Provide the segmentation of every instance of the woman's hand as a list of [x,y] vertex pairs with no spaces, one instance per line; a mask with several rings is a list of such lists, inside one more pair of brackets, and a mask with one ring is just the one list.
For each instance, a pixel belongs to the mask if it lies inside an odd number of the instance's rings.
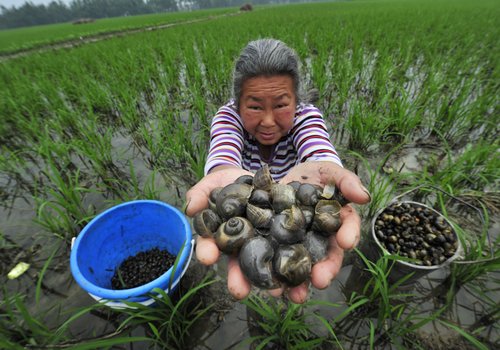
[[[287,183],[293,181],[306,182],[323,186],[333,183],[338,187],[345,198],[354,203],[361,204],[365,204],[369,202],[371,198],[369,193],[355,174],[331,162],[324,162],[313,161],[300,164],[291,170],[280,182]],[[351,205],[347,205],[342,208],[340,213],[342,225],[336,234],[330,237],[330,248],[326,259],[314,265],[311,274],[311,282],[313,286],[319,289],[323,289],[327,288],[338,273],[342,265],[344,250],[354,249],[360,240],[361,220],[357,213]],[[302,303],[306,300],[308,292],[308,283],[303,283],[302,285],[289,289],[288,294],[291,300],[297,303]],[[276,291],[273,295],[279,295],[281,291]]]
[[[331,162],[305,162],[292,169],[280,182],[285,183],[293,181],[307,182],[324,186],[329,183],[335,183],[347,199],[355,203],[364,204],[370,202],[370,195],[355,174]],[[314,287],[321,289],[327,288],[339,271],[342,265],[344,250],[354,248],[359,242],[361,221],[357,213],[351,206],[347,205],[342,208],[341,213],[342,225],[337,234],[330,238],[330,248],[326,259],[314,265],[311,274],[311,281]],[[208,175],[186,193],[188,204],[186,212],[190,217],[208,206],[208,196],[214,188],[221,187],[233,182],[239,176],[251,173],[237,168],[224,168]],[[235,257],[230,256],[228,267],[228,290],[236,299],[243,299],[249,294],[251,285],[244,276]],[[196,255],[199,261],[206,265],[214,264],[219,258],[220,252],[213,239],[198,237],[196,248]],[[308,292],[308,283],[289,289],[288,295],[293,302],[302,303],[306,300]],[[271,295],[278,296],[283,293],[283,288],[269,291]]]
[[[243,175],[254,175],[244,169],[228,166],[220,166],[201,180],[186,193],[186,198],[187,202],[186,213],[189,216],[194,216],[195,214],[208,207],[208,198],[212,190],[218,187],[223,187],[233,182],[239,177]],[[239,263],[235,257],[230,257],[228,268],[228,289],[233,296],[238,299],[242,299],[246,297],[250,291],[250,284],[243,275],[239,267]],[[203,265],[212,265],[220,258],[220,252],[213,238],[205,238],[198,235],[196,246],[196,257]]]

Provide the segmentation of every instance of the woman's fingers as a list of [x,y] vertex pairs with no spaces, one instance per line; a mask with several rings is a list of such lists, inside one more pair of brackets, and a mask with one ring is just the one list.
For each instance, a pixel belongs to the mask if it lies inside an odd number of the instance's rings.
[[249,282],[244,276],[241,270],[237,258],[230,256],[228,264],[228,289],[231,295],[238,300],[244,299],[250,292],[251,287]]
[[208,207],[208,198],[213,189],[226,186],[228,184],[233,183],[240,175],[253,175],[250,172],[233,166],[225,166],[217,168],[220,169],[207,175],[189,190],[186,192],[186,203],[187,203],[185,211],[188,216],[193,216],[200,211]]
[[344,249],[352,249],[359,243],[361,222],[360,217],[351,205],[346,205],[341,210],[340,214],[342,222],[342,225],[336,234],[330,237],[330,245],[327,259],[317,263],[313,266],[311,276],[311,281],[314,287],[321,289],[327,288],[341,269],[344,253]]
[[359,242],[361,229],[361,220],[356,210],[350,205],[347,205],[342,208],[340,212],[340,216],[342,224],[335,236],[336,242],[340,248],[348,250],[355,248]]
[[196,257],[202,264],[207,265],[211,265],[215,263],[219,258],[220,252],[213,238],[205,238],[198,235],[196,246]]
[[308,282],[305,282],[297,286],[289,289],[288,294],[289,299],[293,302],[299,304],[301,304],[305,302],[307,298],[308,294]]
[[343,249],[338,246],[335,236],[330,236],[330,245],[328,255],[326,259],[315,264],[312,269],[311,276],[311,282],[314,287],[318,289],[324,289],[328,287],[333,279],[334,279],[340,270],[342,264],[344,252]]
[[334,164],[328,166],[324,166],[320,168],[321,183],[325,185],[333,182],[340,190],[344,197],[353,202],[359,204],[365,204],[371,201],[371,196],[368,190],[362,185],[361,181],[357,175],[346,169],[340,167]]
[[200,181],[200,183],[191,188],[186,194],[186,201],[187,205],[185,211],[187,215],[191,217],[200,211],[208,207],[208,200],[210,192],[212,188],[205,186]]

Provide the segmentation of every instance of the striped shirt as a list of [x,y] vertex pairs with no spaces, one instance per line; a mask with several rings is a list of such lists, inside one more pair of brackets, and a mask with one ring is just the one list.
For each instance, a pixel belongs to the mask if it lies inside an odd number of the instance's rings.
[[286,175],[291,168],[300,163],[307,161],[331,161],[341,166],[343,165],[334,147],[330,141],[328,132],[321,111],[311,104],[299,104],[296,109],[293,126],[286,136],[282,137],[275,146],[272,155],[267,162],[261,158],[257,140],[245,130],[240,116],[236,110],[234,103],[232,101],[220,108],[212,120],[210,138],[210,148],[204,170],[206,175],[213,167],[224,165],[232,165],[255,173],[260,168],[267,163],[273,178],[276,182]]

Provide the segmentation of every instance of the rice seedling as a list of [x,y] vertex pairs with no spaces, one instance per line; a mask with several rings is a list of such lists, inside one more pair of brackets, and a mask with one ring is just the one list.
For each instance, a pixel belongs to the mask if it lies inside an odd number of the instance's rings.
[[37,47],[51,43],[78,39],[113,32],[118,32],[148,27],[152,27],[194,20],[194,19],[226,14],[234,12],[233,8],[222,8],[218,9],[201,10],[194,12],[181,12],[153,14],[100,19],[82,26],[76,26],[69,23],[47,25],[5,30],[1,31],[0,40],[0,52],[7,53]]
[[212,284],[216,281],[209,276],[207,276],[198,284],[192,287],[177,299],[170,296],[163,290],[156,288],[152,290],[152,296],[155,302],[155,307],[150,307],[134,302],[125,302],[131,308],[116,310],[125,317],[119,326],[118,331],[125,328],[130,327],[134,328],[139,325],[143,326],[150,337],[155,348],[181,349],[185,349],[189,341],[189,334],[190,330],[213,306],[212,304],[204,305],[201,301],[197,301],[196,295],[204,288]]
[[360,172],[364,172],[360,174],[361,179],[368,178],[364,181],[368,184],[368,189],[371,195],[371,200],[368,206],[368,209],[360,208],[362,210],[366,211],[363,216],[370,218],[374,216],[377,211],[382,208],[395,196],[396,186],[398,182],[397,174],[391,175],[393,174],[386,175],[383,170],[388,158],[394,153],[398,151],[399,147],[397,146],[385,155],[383,160],[379,162],[376,166],[371,166],[367,158],[362,155],[355,152],[350,152],[348,153],[363,163],[364,167]]
[[266,298],[256,294],[252,294],[243,301],[248,310],[247,314],[251,316],[249,320],[251,328],[255,329],[257,334],[250,337],[246,342],[255,346],[255,349],[282,348],[291,349],[309,349],[320,348],[327,343],[327,339],[316,335],[312,329],[312,324],[308,319],[314,316],[322,321],[332,331],[327,322],[320,316],[312,314],[306,312],[306,307],[316,304],[312,301],[303,305],[293,303],[285,299],[276,299]]
[[489,278],[495,278],[489,275],[500,268],[500,256],[498,252],[498,248],[500,243],[500,238],[498,237],[492,239],[488,233],[488,226],[489,218],[488,213],[484,207],[479,217],[475,216],[471,220],[480,220],[482,224],[479,232],[475,232],[474,225],[470,230],[457,225],[454,228],[465,249],[462,259],[451,264],[449,275],[445,278],[441,284],[436,287],[433,293],[437,295],[442,295],[441,299],[447,307],[451,307],[459,290],[462,289],[469,290],[471,295],[481,296],[482,300],[488,305],[495,305],[490,296],[491,288],[485,285]]
[[52,186],[44,188],[45,193],[34,197],[37,208],[37,217],[36,222],[49,232],[60,238],[68,241],[78,233],[83,227],[95,214],[95,209],[91,206],[86,207],[84,203],[84,195],[92,191],[92,189],[81,186],[78,169],[74,174],[62,173],[51,161],[44,172]]

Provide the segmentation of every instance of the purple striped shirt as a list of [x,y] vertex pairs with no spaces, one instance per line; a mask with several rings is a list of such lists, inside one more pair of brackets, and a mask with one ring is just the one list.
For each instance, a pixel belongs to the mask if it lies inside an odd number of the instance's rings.
[[[291,168],[300,163],[307,161],[331,161],[341,166],[343,165],[334,147],[330,141],[328,132],[321,112],[315,106],[308,104],[299,104],[296,109],[293,126],[286,136],[282,137],[275,146],[272,156],[268,163],[271,174],[276,182],[286,175]],[[255,173],[260,168],[266,163],[260,156],[258,142],[254,137],[244,130],[241,118],[235,108],[234,103],[231,101],[219,109],[212,121],[210,137],[210,148],[205,166],[205,175],[214,167],[221,165],[233,165]]]

